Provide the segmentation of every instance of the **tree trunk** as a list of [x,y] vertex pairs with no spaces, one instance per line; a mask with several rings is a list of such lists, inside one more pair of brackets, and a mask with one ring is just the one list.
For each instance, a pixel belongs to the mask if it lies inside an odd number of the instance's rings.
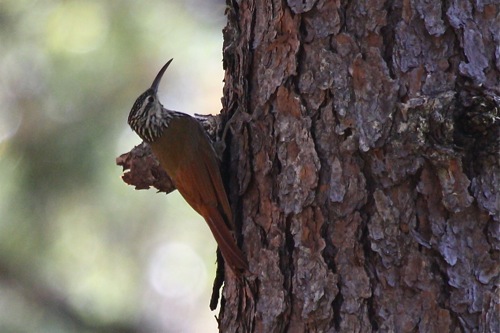
[[228,1],[223,56],[226,73],[223,103],[224,118],[232,117],[225,159],[229,176],[228,191],[252,274],[242,280],[226,275],[223,304],[219,317],[221,332],[498,332],[500,303],[498,290],[500,241],[498,206],[499,170],[498,156],[500,52],[500,26],[498,6],[481,1],[454,0],[445,2],[413,0],[403,1],[254,0]]
[[[223,56],[226,73],[222,116],[230,122],[224,158],[228,191],[236,222],[241,228],[241,242],[252,272],[238,278],[227,271],[219,320],[221,332],[499,332],[500,223],[499,219],[500,23],[498,5],[460,0],[427,2],[418,0],[384,2],[380,1],[274,0],[228,1]],[[175,188],[144,144],[116,160],[128,170],[123,179],[139,188],[154,186],[167,193]],[[204,120],[212,130],[218,126],[213,117]]]

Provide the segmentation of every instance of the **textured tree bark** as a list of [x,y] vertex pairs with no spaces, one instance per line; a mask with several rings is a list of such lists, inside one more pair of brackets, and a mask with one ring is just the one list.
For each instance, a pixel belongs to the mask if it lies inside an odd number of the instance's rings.
[[[498,285],[500,271],[499,190],[500,18],[497,5],[486,1],[455,0],[446,2],[413,0],[401,1],[254,0],[228,1],[223,56],[226,73],[222,116],[232,119],[224,159],[230,199],[252,273],[240,279],[227,274],[219,320],[221,332],[498,332],[500,304]],[[158,173],[147,174],[150,186]]]
[[497,5],[474,1],[429,2],[414,0],[403,1],[245,0],[227,2],[228,24],[224,31],[224,64],[226,72],[223,104],[225,114],[234,116],[229,148],[230,194],[242,232],[243,244],[253,275],[243,287],[235,280],[226,281],[225,304],[220,314],[221,332],[446,332],[497,331],[500,302],[498,290],[500,238],[498,208],[498,147],[500,55],[500,23]]

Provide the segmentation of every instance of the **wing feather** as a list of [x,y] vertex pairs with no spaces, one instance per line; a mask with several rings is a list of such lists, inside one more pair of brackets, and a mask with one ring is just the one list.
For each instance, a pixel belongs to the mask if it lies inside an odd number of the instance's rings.
[[174,182],[178,190],[184,198],[199,214],[203,216],[212,232],[221,250],[222,255],[229,266],[234,268],[243,269],[247,269],[247,264],[242,252],[238,247],[233,233],[234,227],[231,210],[221,177],[218,162],[210,142],[200,125],[196,123],[197,127],[192,130],[202,131],[197,135],[198,141],[194,146],[187,150],[176,170],[175,178]]

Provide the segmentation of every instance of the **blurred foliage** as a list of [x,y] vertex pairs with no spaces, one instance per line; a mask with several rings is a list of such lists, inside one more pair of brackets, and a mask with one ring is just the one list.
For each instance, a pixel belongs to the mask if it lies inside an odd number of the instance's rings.
[[161,100],[166,107],[189,113],[219,113],[223,77],[221,56],[224,1],[189,0],[183,1],[37,1],[5,0],[0,2],[0,161],[0,332],[16,332],[185,331],[216,331],[216,322],[208,308],[210,290],[215,268],[215,243],[203,220],[186,205],[177,193],[167,196],[149,191],[136,191],[120,180],[121,170],[115,164],[115,157],[129,150],[141,141],[126,125],[128,113],[136,97],[150,85],[157,72],[168,59],[175,58],[160,87]]

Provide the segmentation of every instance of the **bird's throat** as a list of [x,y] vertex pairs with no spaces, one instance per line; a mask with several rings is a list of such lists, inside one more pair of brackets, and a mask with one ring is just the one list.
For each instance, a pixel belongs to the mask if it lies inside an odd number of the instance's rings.
[[145,116],[139,119],[134,129],[139,136],[145,141],[149,143],[153,142],[161,136],[165,128],[168,127],[171,117],[169,114],[168,110],[164,109],[160,104],[154,106]]

